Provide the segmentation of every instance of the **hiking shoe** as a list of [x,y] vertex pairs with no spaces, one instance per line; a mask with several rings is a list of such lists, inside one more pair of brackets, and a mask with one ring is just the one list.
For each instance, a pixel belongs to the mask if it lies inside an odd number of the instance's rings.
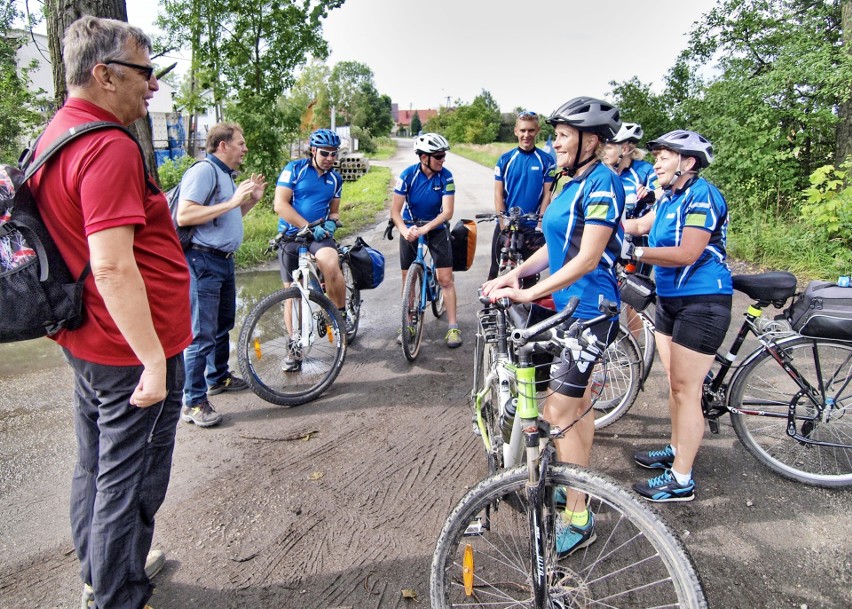
[[[397,331],[397,336],[396,340],[397,344],[401,345],[402,343],[402,330],[400,327]],[[409,334],[410,337],[414,337],[416,330],[413,326],[408,326],[408,330]]]
[[248,389],[248,384],[242,379],[229,372],[223,379],[212,386],[208,388],[208,395],[216,395],[228,391],[242,391]]
[[89,609],[94,607],[94,592],[92,587],[88,584],[84,584],[83,589],[80,608],[83,609]]
[[166,557],[164,551],[157,549],[152,549],[147,555],[145,565],[145,573],[148,578],[151,579],[161,571],[166,562]]
[[210,427],[216,425],[221,422],[222,416],[215,411],[208,401],[205,398],[203,401],[191,406],[183,406],[181,414],[181,418],[184,422],[193,423],[200,427]]
[[592,544],[596,539],[594,514],[589,510],[589,519],[586,525],[581,527],[576,525],[571,524],[565,512],[558,513],[555,519],[556,523],[556,541],[557,561],[569,556],[575,552]]
[[668,444],[661,450],[642,451],[634,453],[634,461],[641,466],[650,469],[671,469],[675,457],[671,445]]
[[449,348],[456,348],[462,345],[461,333],[458,328],[450,328],[447,333],[445,337],[445,342]]
[[674,477],[670,469],[666,469],[662,474],[649,480],[633,484],[633,489],[644,498],[654,502],[681,502],[692,501],[695,496],[694,491],[695,485],[692,479],[685,485],[680,485]]

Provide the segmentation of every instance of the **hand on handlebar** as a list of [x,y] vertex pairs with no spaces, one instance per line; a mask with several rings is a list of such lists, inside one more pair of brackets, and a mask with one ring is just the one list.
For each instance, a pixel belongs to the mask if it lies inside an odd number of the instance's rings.
[[322,241],[328,237],[328,232],[323,225],[317,225],[312,230],[313,237],[315,241]]
[[413,226],[406,226],[401,232],[402,236],[408,241],[411,242],[417,241],[420,234],[419,226],[411,225]]

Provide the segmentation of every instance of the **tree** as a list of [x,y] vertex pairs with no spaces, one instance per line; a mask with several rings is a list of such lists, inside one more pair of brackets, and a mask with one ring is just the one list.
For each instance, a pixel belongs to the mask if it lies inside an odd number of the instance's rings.
[[390,97],[386,95],[380,95],[371,83],[364,82],[353,98],[351,124],[367,130],[374,136],[385,136],[389,134],[393,126],[392,111],[392,102]]
[[[845,94],[844,98],[838,106],[838,122],[836,136],[836,142],[835,165],[839,167],[852,153],[852,84]],[[841,14],[842,34],[842,41],[844,50],[847,56],[852,56],[852,0],[845,0],[842,4]]]
[[373,72],[368,66],[362,63],[353,61],[343,61],[335,65],[328,81],[329,99],[330,103],[336,110],[337,115],[343,117],[346,122],[352,123],[352,117],[356,110],[357,98],[363,85],[373,86]]
[[[81,17],[89,15],[102,18],[111,18],[127,22],[127,17],[125,0],[45,0],[45,12],[50,53],[52,61],[56,108],[61,107],[65,100],[67,92],[61,42],[69,25]],[[153,145],[151,128],[147,116],[132,123],[130,129],[142,147],[148,169],[158,180],[156,161]]]
[[653,93],[649,85],[640,82],[636,76],[620,84],[612,80],[609,84],[612,88],[610,95],[615,105],[619,108],[622,121],[638,123],[642,126],[646,141],[652,138],[663,134],[673,129],[673,124],[668,114],[666,105],[662,97]]
[[417,134],[422,130],[423,126],[418,111],[415,110],[411,120],[411,124],[410,126],[411,132],[412,137]]
[[480,144],[495,142],[499,131],[501,118],[498,105],[491,94],[484,90],[469,106],[457,102],[456,107],[451,110],[442,108],[438,115],[432,118],[427,125],[428,130],[443,133],[450,141]]

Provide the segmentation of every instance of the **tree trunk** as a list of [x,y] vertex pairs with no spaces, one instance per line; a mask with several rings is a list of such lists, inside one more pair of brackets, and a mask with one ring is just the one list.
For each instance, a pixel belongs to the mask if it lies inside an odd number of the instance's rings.
[[[67,94],[64,64],[62,60],[62,41],[67,27],[73,22],[86,15],[127,21],[126,0],[45,0],[45,13],[46,17],[49,49],[53,64],[52,68],[55,93],[55,105],[57,109],[64,104]],[[130,128],[142,146],[147,167],[155,179],[159,182],[152,138],[152,132],[148,116],[134,122]]]
[[[840,104],[838,109],[839,119],[836,131],[835,165],[839,166],[852,152],[852,88],[850,88],[849,97]],[[846,52],[852,54],[852,0],[846,0],[842,3],[841,12],[841,18],[843,45]]]

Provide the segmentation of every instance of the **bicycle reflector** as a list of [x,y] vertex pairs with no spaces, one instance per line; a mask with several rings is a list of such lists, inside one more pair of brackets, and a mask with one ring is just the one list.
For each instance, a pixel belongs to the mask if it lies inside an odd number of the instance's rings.
[[262,353],[261,346],[260,342],[258,338],[254,338],[254,349],[258,360],[262,360]]
[[466,596],[470,597],[473,593],[474,567],[473,550],[471,544],[466,544],[464,551],[462,568],[464,588]]

